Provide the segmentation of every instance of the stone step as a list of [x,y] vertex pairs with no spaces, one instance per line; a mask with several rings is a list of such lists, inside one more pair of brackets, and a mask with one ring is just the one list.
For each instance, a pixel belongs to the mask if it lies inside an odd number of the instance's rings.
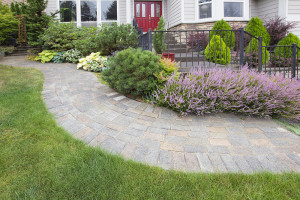
[[176,53],[175,55],[175,59],[178,63],[178,61],[185,62],[201,62],[206,60],[206,57],[205,56],[195,52],[190,52],[186,53]]

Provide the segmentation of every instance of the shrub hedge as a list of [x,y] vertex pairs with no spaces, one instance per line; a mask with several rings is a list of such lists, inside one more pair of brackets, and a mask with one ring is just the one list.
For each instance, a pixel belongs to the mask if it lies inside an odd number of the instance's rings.
[[[293,34],[294,33],[289,33],[287,36],[278,42],[278,46],[282,46],[286,45],[286,46],[290,45],[295,44],[299,47],[300,47],[300,41],[299,37]],[[278,57],[280,55],[282,57],[291,58],[292,56],[292,48],[290,47],[278,47],[275,49],[275,53]],[[300,50],[299,52],[299,58],[300,56]]]
[[252,17],[250,21],[248,23],[245,30],[251,34],[257,37],[262,36],[263,38],[264,43],[269,46],[271,38],[266,28],[263,24],[263,21],[258,17]]

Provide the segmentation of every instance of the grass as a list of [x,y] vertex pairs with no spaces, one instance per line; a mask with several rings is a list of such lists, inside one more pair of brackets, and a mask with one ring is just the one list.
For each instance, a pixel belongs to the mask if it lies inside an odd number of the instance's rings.
[[94,72],[95,76],[97,77],[99,82],[103,84],[108,85],[108,84],[103,78],[101,73],[98,73]]
[[293,122],[286,119],[275,119],[276,122],[282,125],[288,130],[300,136],[300,128],[298,124],[299,124],[299,122],[297,123],[293,123]]
[[63,129],[58,127],[53,117],[47,110],[42,99],[41,94],[44,79],[42,73],[36,69],[11,67],[1,65],[0,70],[0,79],[3,83],[0,93],[0,199],[300,199],[300,175],[295,173],[276,174],[266,173],[260,173],[252,175],[242,174],[218,174],[188,173],[169,171],[125,160],[121,157],[109,154],[100,149],[89,147],[82,142],[75,139]]

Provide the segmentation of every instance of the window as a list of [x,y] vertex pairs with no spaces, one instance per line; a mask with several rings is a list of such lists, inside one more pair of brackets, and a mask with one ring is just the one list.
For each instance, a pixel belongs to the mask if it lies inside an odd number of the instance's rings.
[[161,16],[160,9],[160,4],[156,4],[156,17],[160,17]]
[[84,22],[93,21],[97,21],[97,1],[95,0],[89,0],[91,1],[83,0],[85,1],[81,1],[81,21]]
[[210,0],[200,0],[198,1],[199,5],[199,19],[211,18],[212,16],[212,1]]
[[243,17],[243,2],[224,2],[224,17]]
[[60,9],[62,9],[62,11],[60,15],[61,21],[62,22],[67,22],[76,21],[77,17],[76,16],[76,1],[59,1]]
[[136,4],[136,17],[140,17],[140,4]]
[[101,0],[101,20],[104,21],[116,21],[117,19],[117,1],[115,0]]

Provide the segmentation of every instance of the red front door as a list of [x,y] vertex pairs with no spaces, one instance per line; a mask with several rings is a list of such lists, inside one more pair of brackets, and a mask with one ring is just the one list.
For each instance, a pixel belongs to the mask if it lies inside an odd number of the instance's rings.
[[143,32],[147,32],[150,27],[152,30],[156,29],[157,25],[162,14],[162,2],[156,1],[152,2],[148,1],[147,2],[141,1],[135,1],[135,17],[138,24],[140,28],[143,28]]

